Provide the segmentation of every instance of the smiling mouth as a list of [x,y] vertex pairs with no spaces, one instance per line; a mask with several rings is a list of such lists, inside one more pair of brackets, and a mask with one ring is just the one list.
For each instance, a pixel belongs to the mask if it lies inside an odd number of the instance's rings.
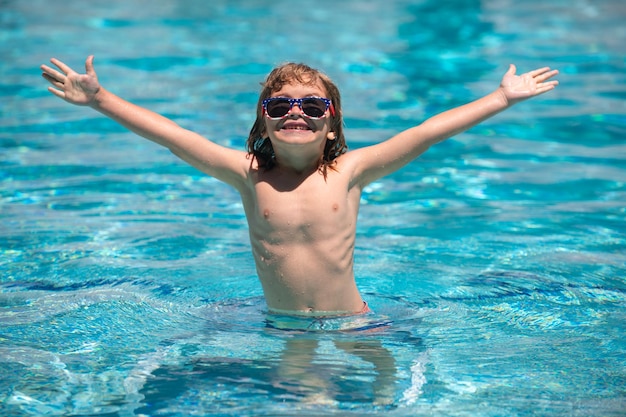
[[285,126],[281,129],[286,130],[298,130],[302,131],[307,130],[312,130],[307,126],[303,126],[297,125],[299,126]]
[[290,130],[307,131],[312,129],[305,123],[295,123],[291,122],[291,123],[288,122],[283,125],[281,129],[284,130]]

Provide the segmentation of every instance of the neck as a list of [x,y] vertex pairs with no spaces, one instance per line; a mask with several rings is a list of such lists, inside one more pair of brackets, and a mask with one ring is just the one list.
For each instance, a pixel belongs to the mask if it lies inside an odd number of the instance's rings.
[[286,163],[277,158],[277,165],[282,171],[286,172],[290,172],[297,175],[308,175],[318,170],[319,168],[319,160],[311,161],[296,161],[290,160]]
[[318,152],[302,154],[302,147],[298,151],[293,153],[289,152],[276,152],[275,148],[276,162],[277,166],[284,171],[289,171],[299,175],[304,174],[309,174],[318,170],[320,166],[321,155]]

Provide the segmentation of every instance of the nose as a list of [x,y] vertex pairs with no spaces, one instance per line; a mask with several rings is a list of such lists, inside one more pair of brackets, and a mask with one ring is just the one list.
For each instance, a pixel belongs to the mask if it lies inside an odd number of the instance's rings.
[[[296,116],[294,117],[302,116],[303,112],[302,111],[302,107],[300,107],[300,104],[296,102],[295,104],[294,102],[289,110],[289,116],[292,117]],[[298,111],[296,113],[296,109],[297,107]]]
[[[291,107],[289,112],[289,116],[293,116],[295,113],[295,116],[302,116],[302,110],[299,104],[298,103],[294,103]],[[297,113],[294,112],[294,111],[297,107]]]

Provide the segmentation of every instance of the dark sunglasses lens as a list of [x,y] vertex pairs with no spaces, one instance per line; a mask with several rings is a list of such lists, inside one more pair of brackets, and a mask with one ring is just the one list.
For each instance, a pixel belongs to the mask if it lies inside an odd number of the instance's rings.
[[274,100],[270,100],[266,105],[266,111],[269,117],[276,118],[285,116],[289,111],[291,106],[287,99],[278,99]]
[[322,100],[317,98],[308,98],[302,100],[302,110],[307,116],[316,118],[320,118],[325,114],[327,107],[326,103]]

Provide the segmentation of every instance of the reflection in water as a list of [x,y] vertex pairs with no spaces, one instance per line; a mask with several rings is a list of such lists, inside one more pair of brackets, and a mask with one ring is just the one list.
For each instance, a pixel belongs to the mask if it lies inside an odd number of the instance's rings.
[[[133,381],[142,405],[134,411],[143,414],[153,414],[175,403],[180,410],[199,405],[216,408],[228,406],[231,411],[234,404],[247,398],[261,396],[274,404],[346,407],[393,407],[416,400],[424,380],[423,365],[414,366],[412,370],[420,374],[411,376],[413,384],[408,389],[400,384],[398,365],[390,350],[383,345],[381,335],[370,334],[318,333],[296,333],[280,334],[274,330],[268,330],[267,334],[274,339],[281,339],[283,343],[282,351],[261,354],[252,359],[244,359],[240,357],[212,357],[197,353],[187,358],[174,361],[159,357],[160,367],[146,367],[147,372],[135,371],[140,376]],[[424,350],[419,339],[402,332],[395,334],[387,330],[384,340],[393,340],[414,352]],[[181,346],[177,349],[179,354],[184,351],[194,351],[194,346]],[[144,365],[150,364],[151,360],[145,360]],[[419,357],[424,360],[425,353]]]
[[339,382],[344,384],[363,378],[372,385],[364,392],[359,390],[359,394],[371,399],[374,404],[381,405],[393,404],[394,398],[395,373],[396,373],[395,361],[389,350],[383,347],[379,339],[334,340],[334,345],[349,355],[356,357],[371,365],[374,369],[358,370],[352,373],[342,372],[335,368],[336,360],[331,356],[321,356],[321,361],[316,358],[317,351],[320,346],[319,340],[296,336],[287,340],[284,351],[278,365],[279,386],[285,387],[290,391],[304,395],[305,401],[329,403],[334,403],[338,396],[344,397],[343,402],[356,398],[353,392],[344,392]]

